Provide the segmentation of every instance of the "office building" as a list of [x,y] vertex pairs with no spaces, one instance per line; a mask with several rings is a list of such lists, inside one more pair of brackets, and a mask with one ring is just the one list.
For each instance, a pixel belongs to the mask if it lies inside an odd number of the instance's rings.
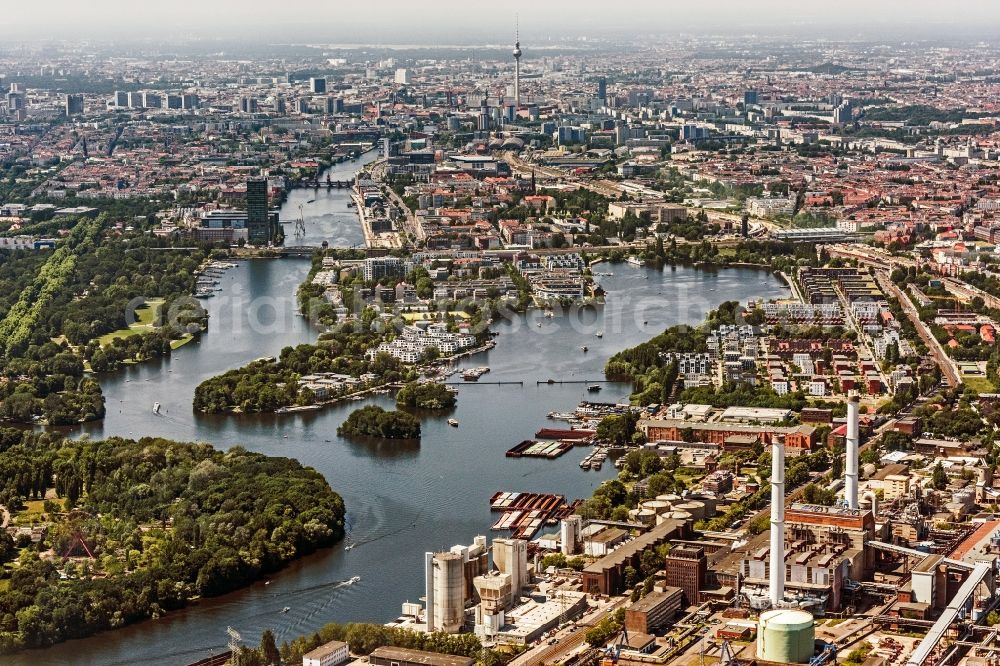
[[603,102],[607,99],[607,81],[606,77],[601,76],[603,77],[599,77],[597,84],[597,98]]
[[162,108],[162,98],[158,93],[144,92],[142,95],[142,107],[149,109]]
[[266,179],[261,178],[248,180],[246,194],[247,223],[249,242],[258,245],[266,245],[271,239],[271,227],[268,212],[268,184]]
[[303,656],[302,666],[338,666],[346,662],[350,659],[348,644],[341,641],[332,641],[314,649]]
[[684,607],[683,603],[684,591],[676,587],[669,586],[662,592],[652,592],[630,606],[626,609],[624,622],[627,631],[634,635],[639,634],[653,634],[667,626]]
[[197,94],[187,93],[182,96],[182,109],[187,110],[193,110],[197,108],[199,104],[199,98]]
[[76,115],[84,113],[84,99],[82,94],[69,94],[65,96],[65,115],[68,116]]
[[240,98],[240,109],[242,113],[252,114],[258,112],[258,103],[256,98],[247,96],[245,96]]
[[374,257],[365,259],[363,270],[364,279],[368,282],[378,281],[386,277],[404,277],[406,273],[406,266],[402,259],[395,257]]
[[129,93],[125,91],[116,91],[114,94],[114,98],[115,106],[119,108],[127,108],[129,105]]
[[744,103],[745,107],[756,105],[759,103],[759,92],[756,90],[746,90],[744,94]]
[[131,108],[143,108],[143,93],[135,91],[128,93],[128,106]]
[[395,71],[394,82],[398,85],[409,85],[411,81],[410,82],[410,77],[409,70],[405,68],[400,68]]
[[181,95],[171,94],[166,95],[166,108],[171,109],[181,109],[183,105],[183,99]]
[[325,94],[327,91],[327,82],[325,78],[310,78],[310,91],[314,94]]
[[681,546],[672,548],[666,557],[664,567],[666,584],[682,589],[688,605],[699,603],[700,591],[704,586],[708,567],[704,548],[698,547]]

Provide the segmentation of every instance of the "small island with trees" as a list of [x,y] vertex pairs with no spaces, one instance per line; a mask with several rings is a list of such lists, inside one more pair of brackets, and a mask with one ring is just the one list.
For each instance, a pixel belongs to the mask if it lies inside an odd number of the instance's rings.
[[388,439],[419,439],[421,435],[420,419],[399,410],[387,411],[380,407],[372,405],[355,410],[348,417],[337,429],[337,434],[342,436],[365,437]]
[[425,383],[411,382],[403,385],[397,393],[396,398],[397,407],[406,408],[432,410],[442,410],[454,408],[457,401],[455,392],[443,384],[430,382]]

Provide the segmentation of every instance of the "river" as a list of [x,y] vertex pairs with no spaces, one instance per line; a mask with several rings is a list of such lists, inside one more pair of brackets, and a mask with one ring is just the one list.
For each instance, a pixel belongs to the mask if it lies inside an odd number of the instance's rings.
[[[308,259],[243,261],[220,280],[223,292],[204,302],[210,314],[210,328],[199,340],[176,351],[170,359],[143,364],[101,379],[107,402],[107,419],[84,429],[91,437],[152,435],[188,441],[206,441],[222,449],[238,445],[268,454],[292,457],[319,470],[345,499],[356,548],[347,552],[341,545],[304,558],[264,582],[156,620],[8,658],[9,664],[186,664],[225,648],[227,625],[239,630],[249,644],[256,644],[263,629],[272,628],[279,642],[310,632],[331,621],[387,621],[399,615],[401,603],[423,595],[423,552],[471,542],[475,534],[490,534],[489,497],[497,490],[555,492],[572,499],[588,497],[599,482],[616,474],[611,464],[601,472],[582,472],[578,465],[586,450],[574,449],[558,460],[506,459],[505,450],[547,424],[547,412],[571,410],[581,399],[594,399],[583,384],[535,384],[549,379],[600,380],[607,356],[636,344],[677,323],[697,323],[721,301],[787,297],[786,285],[768,273],[745,268],[710,271],[679,267],[661,271],[624,265],[599,267],[615,274],[598,278],[609,294],[605,306],[548,319],[533,311],[496,324],[497,348],[461,363],[493,368],[481,381],[524,381],[524,386],[462,386],[455,411],[424,418],[420,444],[360,443],[337,438],[336,428],[353,409],[365,404],[393,405],[389,395],[297,415],[204,416],[192,413],[193,388],[202,380],[262,356],[275,355],[285,346],[314,341],[316,333],[295,311],[294,290],[310,268]],[[346,208],[346,190],[297,190],[286,203],[282,218],[290,222],[302,203],[309,242],[362,239],[356,216]],[[626,400],[629,385],[605,383],[600,401]],[[330,177],[349,175],[350,163],[337,167]],[[163,404],[160,417],[151,412],[154,401]],[[342,584],[355,575],[362,578],[355,586]],[[460,421],[458,429],[446,425],[448,417]]]

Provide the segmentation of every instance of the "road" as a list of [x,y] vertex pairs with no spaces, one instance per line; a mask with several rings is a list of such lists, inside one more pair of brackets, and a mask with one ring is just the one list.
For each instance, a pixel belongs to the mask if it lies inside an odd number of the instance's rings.
[[920,318],[918,311],[906,295],[889,279],[889,275],[883,270],[876,270],[876,278],[883,291],[894,296],[897,300],[931,353],[950,387],[954,388],[962,383],[960,374],[955,365],[928,327]]

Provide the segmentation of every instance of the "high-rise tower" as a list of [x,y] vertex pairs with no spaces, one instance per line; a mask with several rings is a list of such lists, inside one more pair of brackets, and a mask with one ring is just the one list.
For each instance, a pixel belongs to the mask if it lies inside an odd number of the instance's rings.
[[516,23],[516,40],[515,47],[513,51],[513,56],[515,60],[514,94],[514,100],[515,106],[518,110],[520,107],[520,61],[522,54],[519,39],[519,27]]

